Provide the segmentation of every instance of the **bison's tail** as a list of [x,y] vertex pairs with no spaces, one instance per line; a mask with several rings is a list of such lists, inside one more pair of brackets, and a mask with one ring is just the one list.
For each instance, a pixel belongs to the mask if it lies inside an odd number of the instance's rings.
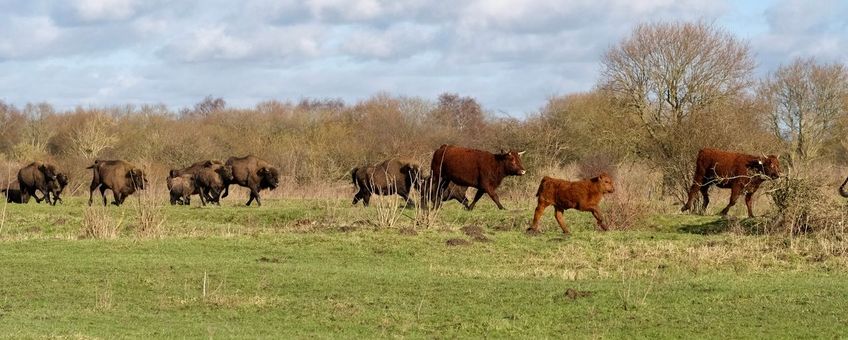
[[844,197],[848,198],[848,191],[845,190],[846,183],[847,185],[848,183],[848,178],[846,178],[846,179],[843,183],[839,188],[839,192],[842,197]]

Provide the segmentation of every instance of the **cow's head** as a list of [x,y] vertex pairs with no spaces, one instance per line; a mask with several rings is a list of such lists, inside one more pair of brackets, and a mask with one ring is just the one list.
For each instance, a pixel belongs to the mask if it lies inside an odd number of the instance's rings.
[[767,157],[761,158],[756,159],[749,162],[748,165],[749,168],[755,171],[763,174],[773,179],[779,178],[781,175],[780,168],[780,164],[778,156],[774,155],[768,155]]
[[611,177],[605,172],[598,176],[591,179],[591,181],[599,187],[601,193],[604,194],[609,193],[613,193],[615,189],[613,181]]
[[38,169],[44,176],[47,181],[56,181],[57,173],[57,172],[54,166],[49,164],[39,164]]
[[134,168],[127,172],[126,176],[137,189],[144,190],[148,181],[145,175],[141,169]]
[[501,163],[504,167],[507,175],[520,176],[525,174],[526,172],[521,162],[520,156],[526,152],[524,151],[518,152],[511,149],[508,153],[502,149],[500,153],[495,155],[496,160]]
[[276,168],[268,166],[260,168],[257,172],[260,178],[260,186],[268,188],[272,190],[278,186],[280,173]]

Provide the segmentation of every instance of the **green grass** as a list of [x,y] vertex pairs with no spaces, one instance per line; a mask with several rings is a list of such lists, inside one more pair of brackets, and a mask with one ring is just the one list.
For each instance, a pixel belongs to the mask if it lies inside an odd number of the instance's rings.
[[[375,209],[351,208],[346,200],[267,200],[264,207],[241,207],[231,200],[222,207],[193,208],[164,206],[155,211],[164,219],[165,230],[154,238],[138,237],[137,202],[107,212],[124,223],[117,240],[80,239],[85,201],[70,198],[63,206],[9,205],[0,235],[0,335],[8,338],[75,337],[282,338],[317,336],[323,338],[423,337],[574,338],[600,337],[607,338],[752,338],[847,337],[848,265],[845,258],[817,253],[814,240],[741,235],[727,231],[727,223],[714,216],[665,215],[652,217],[635,230],[598,233],[589,214],[566,212],[574,236],[563,239],[549,211],[543,222],[544,235],[532,237],[523,233],[533,212],[528,207],[500,212],[485,200],[474,212],[464,212],[451,203],[440,215],[442,223],[411,235],[401,232],[412,220],[403,216],[396,228],[382,228],[371,223]],[[481,226],[489,242],[474,241],[459,229],[467,225]],[[448,239],[467,239],[468,245],[448,246]]]

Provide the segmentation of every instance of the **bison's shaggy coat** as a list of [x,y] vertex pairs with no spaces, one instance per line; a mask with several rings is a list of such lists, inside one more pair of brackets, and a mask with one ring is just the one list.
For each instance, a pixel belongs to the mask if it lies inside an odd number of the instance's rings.
[[91,205],[93,201],[93,192],[99,188],[103,201],[104,206],[108,205],[105,192],[107,189],[112,190],[114,198],[113,204],[117,206],[121,205],[126,197],[138,190],[142,190],[145,188],[147,181],[146,177],[142,170],[127,162],[122,160],[96,160],[95,163],[87,168],[93,170],[93,177],[90,186],[90,195],[88,204]]
[[412,204],[409,196],[413,188],[420,189],[421,173],[421,165],[413,161],[400,159],[389,159],[375,165],[368,165],[355,168],[351,171],[351,178],[356,191],[352,202],[355,206],[361,199],[365,206],[369,205],[372,194],[383,195],[391,195],[396,194],[402,197],[407,204]]

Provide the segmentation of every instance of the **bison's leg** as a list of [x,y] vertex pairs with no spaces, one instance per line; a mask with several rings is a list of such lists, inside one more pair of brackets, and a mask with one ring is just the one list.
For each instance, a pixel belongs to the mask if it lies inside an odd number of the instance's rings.
[[96,183],[96,181],[92,181],[92,182],[90,185],[90,195],[88,203],[89,206],[91,206],[93,202],[93,192],[98,188],[99,184],[100,183]]
[[230,185],[225,185],[223,191],[222,196],[220,197],[226,198],[228,196],[229,186]]
[[595,218],[598,226],[600,230],[605,231],[609,230],[607,226],[603,220],[602,216],[598,207],[594,207],[590,209],[590,210]]
[[261,203],[258,189],[250,188],[250,197],[247,203],[245,204],[248,206],[255,200],[258,206],[261,206]]
[[467,209],[468,210],[470,211],[473,210],[476,204],[483,195],[485,192],[485,191],[481,189],[477,189],[477,190],[473,199],[471,203]]
[[206,198],[205,198],[203,193],[202,193],[198,196],[200,196],[201,204],[201,206],[205,206],[206,204]]
[[747,209],[749,218],[753,218],[754,216],[753,212],[752,211],[752,200],[754,193],[752,192],[747,192],[745,196],[745,202]]
[[399,192],[398,195],[402,197],[406,205],[406,208],[414,208],[415,206],[413,201],[409,198],[408,194]]
[[105,206],[107,206],[107,202],[106,193],[105,195],[106,188],[105,186],[101,186],[100,188],[100,192],[102,197],[104,207]]
[[116,206],[120,206],[123,201],[121,193],[119,191],[113,190],[113,193],[114,201],[111,203]]
[[372,196],[370,192],[366,192],[363,198],[362,197],[363,204],[366,208],[367,207],[370,205],[370,200],[371,196]]
[[727,215],[731,207],[734,206],[738,198],[742,191],[739,185],[734,184],[731,188],[731,193],[729,203],[721,212],[720,214],[723,215]]
[[557,208],[555,206],[555,217],[560,227],[565,235],[569,235],[570,231],[564,221],[563,213],[564,211],[563,209]]
[[178,195],[173,194],[175,193],[170,193],[170,203],[172,206],[177,204],[178,199]]

